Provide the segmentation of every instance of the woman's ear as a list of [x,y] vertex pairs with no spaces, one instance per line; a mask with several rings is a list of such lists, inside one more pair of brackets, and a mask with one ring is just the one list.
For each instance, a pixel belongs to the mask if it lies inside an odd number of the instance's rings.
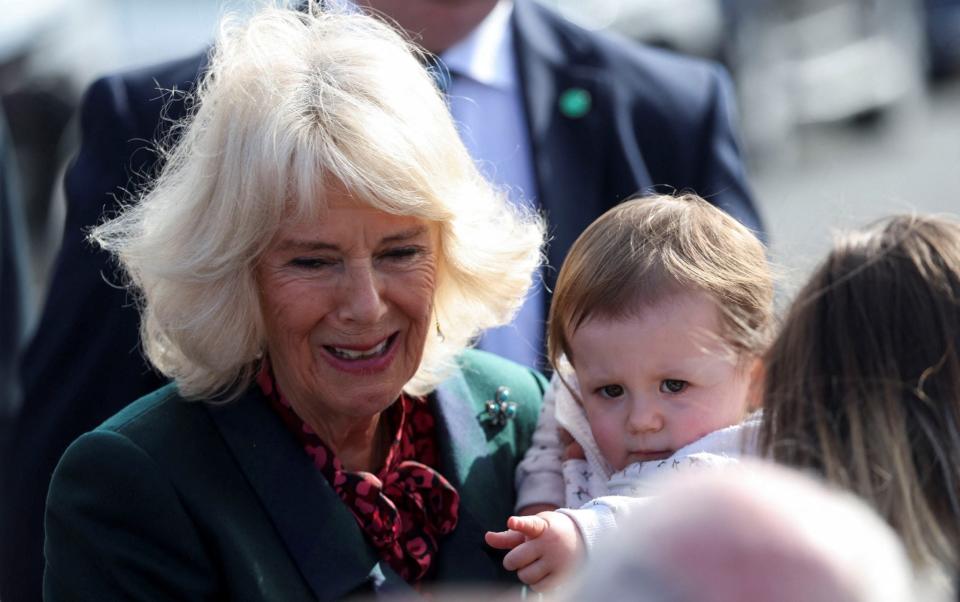
[[751,412],[761,409],[763,406],[763,387],[765,376],[765,367],[761,357],[754,359],[748,369],[749,370],[748,407]]

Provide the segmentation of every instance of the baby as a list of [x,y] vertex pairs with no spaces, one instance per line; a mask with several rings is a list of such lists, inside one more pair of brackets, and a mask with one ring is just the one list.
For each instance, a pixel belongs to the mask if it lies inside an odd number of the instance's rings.
[[[616,524],[641,505],[635,498],[647,495],[651,477],[659,473],[727,463],[754,448],[757,425],[755,388],[772,321],[773,280],[762,243],[748,229],[700,198],[690,195],[682,197],[649,197],[622,203],[599,218],[576,240],[560,272],[550,312],[547,353],[556,371],[531,446],[517,472],[518,514],[507,521],[508,531],[487,533],[486,540],[493,547],[510,550],[503,565],[536,590],[550,589],[600,534],[616,529]],[[564,450],[561,433],[572,437]]]

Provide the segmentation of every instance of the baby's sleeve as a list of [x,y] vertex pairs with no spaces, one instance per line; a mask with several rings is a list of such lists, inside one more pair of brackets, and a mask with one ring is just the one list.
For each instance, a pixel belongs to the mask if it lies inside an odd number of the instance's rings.
[[559,387],[565,386],[555,374],[545,394],[531,444],[516,469],[515,482],[517,493],[516,511],[535,504],[547,504],[562,507],[565,503],[565,492],[562,468],[563,447],[559,437],[559,426],[555,413],[555,398]]
[[593,499],[577,509],[562,508],[558,510],[571,518],[576,525],[584,541],[588,555],[592,552],[597,542],[617,531],[618,524],[622,524],[644,507],[650,497],[631,497],[619,495],[610,495]]

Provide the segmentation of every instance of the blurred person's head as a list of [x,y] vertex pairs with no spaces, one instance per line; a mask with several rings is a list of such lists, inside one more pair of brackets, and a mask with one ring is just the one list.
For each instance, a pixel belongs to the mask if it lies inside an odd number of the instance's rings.
[[613,537],[600,542],[580,576],[560,598],[566,600],[642,600],[646,602],[912,602],[913,579],[907,557],[894,532],[870,508],[852,495],[829,489],[809,477],[772,465],[748,463],[716,471],[690,473],[667,480],[644,508]]
[[762,243],[743,225],[697,196],[680,197],[654,196],[631,200],[614,207],[592,223],[574,243],[560,271],[552,303],[548,329],[548,356],[563,378],[563,357],[575,368],[578,391],[571,391],[582,405],[597,445],[613,471],[634,462],[660,460],[711,432],[740,422],[752,407],[752,384],[757,371],[757,358],[764,352],[772,320],[773,279]]
[[366,7],[395,21],[413,40],[431,53],[439,54],[466,38],[473,30],[495,7],[499,0],[356,0],[358,5]]
[[765,413],[760,445],[780,463],[816,471],[828,481],[863,496],[900,534],[913,561],[923,565],[934,559],[956,570],[960,540],[960,268],[960,223],[949,219],[919,216],[896,216],[842,237],[797,296],[767,357],[764,393]]

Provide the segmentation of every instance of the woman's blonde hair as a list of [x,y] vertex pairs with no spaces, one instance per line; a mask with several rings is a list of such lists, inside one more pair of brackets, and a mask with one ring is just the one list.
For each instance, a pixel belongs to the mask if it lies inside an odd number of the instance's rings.
[[780,463],[815,470],[825,478],[862,496],[900,533],[915,564],[938,560],[952,570],[957,568],[960,539],[960,261],[960,222],[934,217],[896,216],[842,237],[793,302],[782,329],[767,355],[761,447]]
[[633,199],[612,208],[591,224],[574,243],[560,271],[550,311],[548,330],[548,357],[556,369],[563,356],[576,363],[569,341],[574,331],[588,319],[618,319],[632,316],[669,296],[682,291],[702,291],[717,301],[723,327],[720,336],[738,358],[758,356],[765,351],[773,317],[773,275],[762,243],[750,230],[722,211],[695,195],[655,196]]
[[413,394],[426,394],[450,372],[454,358],[482,329],[507,323],[520,305],[540,261],[543,227],[540,218],[515,208],[481,176],[459,138],[444,101],[421,62],[421,53],[385,22],[354,11],[329,9],[312,2],[302,11],[268,6],[245,23],[225,17],[207,71],[197,89],[193,114],[182,124],[180,140],[164,152],[165,165],[152,186],[118,217],[97,227],[90,237],[119,257],[140,297],[145,354],[161,372],[175,379],[186,398],[236,397],[249,383],[266,342],[253,268],[284,219],[322,219],[326,191],[339,185],[359,201],[393,214],[419,217],[439,224],[441,246],[433,318],[442,336],[428,336],[420,368],[404,389]]

